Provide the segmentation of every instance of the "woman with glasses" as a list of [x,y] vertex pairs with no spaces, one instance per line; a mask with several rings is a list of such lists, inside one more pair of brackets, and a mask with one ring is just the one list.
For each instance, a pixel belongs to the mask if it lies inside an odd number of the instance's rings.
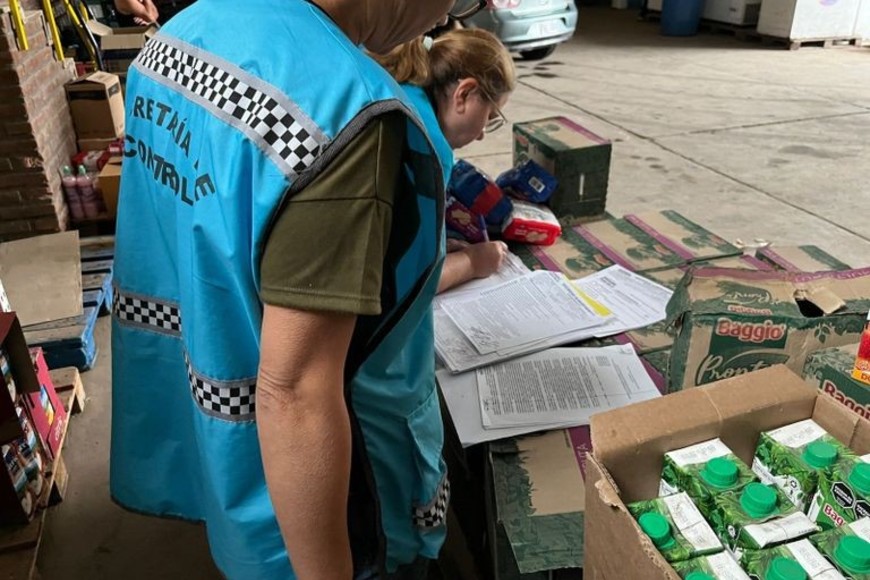
[[[494,34],[478,29],[459,29],[447,32],[435,39],[423,37],[402,45],[386,54],[374,57],[402,85],[424,122],[430,137],[436,147],[446,183],[449,179],[454,163],[453,150],[461,148],[504,126],[507,121],[502,110],[516,85],[516,72],[511,55]],[[444,264],[438,291],[442,292],[474,278],[484,278],[498,270],[508,249],[503,242],[485,242],[471,245],[453,244]]]

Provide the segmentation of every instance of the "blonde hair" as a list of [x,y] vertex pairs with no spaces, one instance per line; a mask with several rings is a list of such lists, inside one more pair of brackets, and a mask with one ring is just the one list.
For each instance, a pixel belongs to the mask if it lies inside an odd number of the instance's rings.
[[454,83],[464,78],[476,78],[485,94],[495,99],[512,92],[516,85],[516,70],[511,55],[497,37],[485,30],[473,28],[463,28],[449,31],[435,39],[428,50],[422,37],[401,45],[384,55],[372,55],[399,83],[408,83],[423,87],[431,95],[445,94]]

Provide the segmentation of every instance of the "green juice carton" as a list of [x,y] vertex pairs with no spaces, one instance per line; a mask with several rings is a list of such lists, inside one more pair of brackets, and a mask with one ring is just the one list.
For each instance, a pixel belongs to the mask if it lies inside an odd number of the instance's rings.
[[748,576],[729,552],[722,552],[717,554],[699,557],[683,562],[674,563],[673,568],[682,579],[687,580],[750,580]]
[[664,463],[659,496],[666,496],[681,491],[686,492],[695,503],[705,517],[709,520],[715,508],[714,496],[728,490],[738,490],[757,479],[749,467],[744,463],[718,438],[684,448],[668,452],[664,455]]
[[855,456],[849,449],[829,434],[811,418],[770,431],[761,433],[753,462],[752,469],[763,483],[777,486],[802,512],[807,510],[817,490],[820,474],[830,470],[837,461],[844,457]]
[[845,457],[834,465],[829,474],[824,474],[820,477],[818,489],[809,508],[808,514],[824,531],[870,516],[870,454],[862,457]]
[[813,536],[809,539],[817,549],[823,554],[837,567],[844,577],[850,580],[870,580],[870,518],[866,517],[854,522]]
[[722,543],[686,493],[679,493],[667,497],[638,502],[628,505],[629,511],[638,522],[641,529],[651,540],[668,562],[676,562],[690,559],[699,556],[723,551]]
[[716,509],[710,519],[712,526],[735,554],[739,555],[745,550],[758,550],[800,539],[819,530],[818,526],[803,513],[795,507],[788,497],[775,487],[753,481],[740,490],[723,492],[715,497]]
[[741,564],[752,580],[846,580],[835,567],[809,540],[802,540],[765,550],[753,550],[745,552],[741,558]]

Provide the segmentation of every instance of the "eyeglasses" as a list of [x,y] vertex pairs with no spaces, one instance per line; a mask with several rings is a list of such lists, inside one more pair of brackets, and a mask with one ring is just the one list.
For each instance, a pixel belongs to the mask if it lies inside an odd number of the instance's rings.
[[452,8],[448,13],[449,16],[455,19],[459,20],[467,18],[475,14],[487,6],[487,0],[455,0]]
[[508,120],[498,105],[495,99],[485,90],[480,86],[477,87],[480,92],[493,106],[497,116],[488,120],[484,128],[484,132],[488,134],[496,131],[504,126],[508,123]]

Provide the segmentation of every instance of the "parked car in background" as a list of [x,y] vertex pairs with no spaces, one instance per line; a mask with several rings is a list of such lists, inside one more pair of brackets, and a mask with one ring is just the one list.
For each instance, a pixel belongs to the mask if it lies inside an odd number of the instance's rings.
[[539,60],[552,54],[557,45],[571,38],[574,34],[578,18],[578,13],[574,0],[487,0],[487,7],[462,22],[465,26],[485,29],[497,35],[509,50],[519,52],[522,58],[529,60]]

